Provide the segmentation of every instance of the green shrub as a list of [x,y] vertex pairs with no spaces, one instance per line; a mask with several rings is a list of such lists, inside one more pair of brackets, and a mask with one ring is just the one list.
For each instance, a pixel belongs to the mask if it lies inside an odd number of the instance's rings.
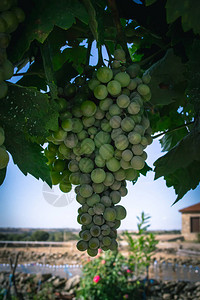
[[130,298],[128,299],[141,299],[142,287],[141,283],[138,281],[132,281],[131,278],[133,274],[129,268],[126,258],[119,253],[115,252],[108,251],[104,254],[99,255],[94,259],[86,263],[83,268],[83,276],[80,283],[80,289],[77,293],[78,299],[97,300],[108,300],[112,299],[119,300]]

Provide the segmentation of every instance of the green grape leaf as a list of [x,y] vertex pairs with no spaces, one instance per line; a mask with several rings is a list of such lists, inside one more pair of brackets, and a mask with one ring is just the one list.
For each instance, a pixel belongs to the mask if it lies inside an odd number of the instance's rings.
[[72,62],[72,66],[80,73],[84,72],[83,71],[83,66],[81,65],[85,64],[86,60],[86,56],[87,50],[84,46],[77,46],[79,47],[72,48],[68,48],[64,49],[62,53],[57,53],[53,58],[52,62],[54,71],[58,71],[63,65],[66,62]]
[[172,49],[169,49],[166,54],[162,59],[157,62],[151,67],[148,70],[152,77],[151,81],[149,85],[152,93],[151,103],[155,105],[167,105],[173,102],[183,102],[185,92],[186,84],[186,79],[184,75],[185,71],[185,65],[181,61],[180,57],[175,56]]
[[[154,164],[155,168],[155,180],[163,175],[167,182],[167,186],[174,186],[176,192],[178,196],[176,201],[180,200],[187,191],[196,187],[200,179],[199,170],[196,166],[200,164],[200,125],[198,124],[199,120],[197,119],[195,124],[191,132],[187,135],[172,148],[168,153],[156,160]],[[186,178],[190,178],[191,179],[186,181]]]
[[160,142],[162,149],[163,152],[168,151],[174,147],[178,142],[188,134],[188,132],[186,128],[181,128],[181,129],[168,133],[165,134],[160,140]]
[[180,200],[190,189],[194,190],[198,185],[200,181],[200,162],[198,161],[193,161],[193,162],[189,164],[186,168],[181,168],[177,170],[173,173],[163,177],[165,178],[167,187],[169,187],[173,186],[175,190],[175,191],[178,196],[173,204],[174,204]]
[[200,34],[200,22],[199,18],[200,4],[199,0],[193,0],[192,2],[189,0],[178,0],[174,1],[172,0],[168,0],[166,4],[167,23],[171,23],[175,21],[177,18],[181,17],[182,25],[184,31],[188,31],[188,30],[192,29],[195,34]]
[[6,175],[7,168],[3,168],[5,169],[1,169],[0,172],[0,185],[2,185],[5,179]]
[[187,71],[188,83],[186,93],[191,103],[193,104],[196,111],[200,111],[200,63],[199,50],[200,52],[200,41],[198,40],[194,40],[193,45],[192,45],[189,57],[189,61],[187,62],[188,72]]
[[153,4],[158,0],[145,0],[145,5],[148,6]]
[[50,174],[48,165],[46,164],[47,160],[43,153],[42,154],[43,149],[40,145],[31,142],[25,139],[25,137],[23,133],[16,130],[11,127],[7,126],[6,129],[6,143],[5,141],[6,149],[11,153],[14,163],[17,165],[24,175],[30,174],[34,176],[35,178],[40,179],[40,178],[44,181],[50,186],[52,185],[51,182]]
[[20,29],[20,34],[16,35],[10,48],[10,57],[13,62],[19,61],[23,55],[29,48],[32,41],[36,40],[43,43],[53,29],[55,25],[63,29],[67,30],[75,23],[77,18],[84,23],[88,24],[88,16],[87,12],[85,8],[81,2],[77,0],[67,0],[69,1],[61,0],[59,1],[49,0],[48,3],[44,0],[41,0],[39,4],[37,0],[32,0],[32,4],[29,4],[32,8],[28,10],[29,14],[26,17],[25,21]]
[[57,105],[53,100],[49,100],[48,96],[44,94],[39,92],[35,89],[28,88],[22,87],[18,85],[9,84],[9,87],[7,97],[0,100],[0,118],[3,124],[19,131],[25,132],[33,136],[40,136],[45,137],[49,135],[49,130],[57,130],[58,126],[58,118]]
[[148,165],[145,161],[145,167],[144,165],[143,169],[140,170],[140,173],[144,176],[146,176],[148,171],[152,171],[152,168],[148,166]]
[[25,76],[24,76],[16,83],[19,85],[27,87],[33,87],[38,89],[39,92],[42,88],[42,90],[45,91],[47,90],[47,86],[46,79],[44,71],[42,62],[38,60],[31,64],[31,65],[27,71]]

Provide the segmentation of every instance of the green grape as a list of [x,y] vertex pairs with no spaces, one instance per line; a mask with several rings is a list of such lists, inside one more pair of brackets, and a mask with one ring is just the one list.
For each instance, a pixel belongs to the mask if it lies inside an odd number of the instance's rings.
[[4,81],[0,83],[0,99],[4,98],[5,97],[6,97],[8,91],[8,87],[6,83],[6,81],[5,83]]
[[89,249],[91,248],[87,249],[87,252],[89,256],[93,257],[97,255],[98,253],[98,249]]
[[68,169],[72,172],[76,172],[79,171],[79,163],[75,160],[71,160],[68,165]]
[[1,147],[0,148],[0,169],[4,169],[8,164],[9,160],[9,156],[7,150]]
[[94,237],[98,237],[99,236],[101,232],[101,228],[99,226],[95,225],[91,227],[90,230],[90,234]]
[[114,221],[116,218],[116,210],[113,208],[106,208],[103,214],[104,219],[107,221]]
[[114,239],[118,238],[117,237],[117,232],[114,228],[114,226],[110,232],[109,236]]
[[111,230],[109,226],[106,224],[102,225],[101,228],[102,236],[104,236],[109,235]]
[[93,189],[90,185],[86,184],[82,184],[84,185],[81,185],[80,190],[80,195],[85,198],[89,198],[93,193]]
[[90,239],[89,242],[89,248],[92,249],[97,249],[99,246],[99,240],[96,238],[94,237]]
[[105,187],[103,183],[92,183],[92,186],[95,193],[99,194],[103,192],[105,188]]
[[60,190],[65,193],[67,193],[71,191],[72,189],[72,185],[69,183],[65,183],[61,182],[59,185]]
[[112,241],[110,237],[106,236],[104,236],[102,240],[103,245],[106,246],[110,246]]
[[98,80],[103,83],[107,83],[112,79],[113,75],[113,73],[111,69],[107,67],[104,66],[104,67],[99,68],[97,71],[96,75]]
[[76,197],[76,201],[81,204],[85,204],[86,203],[86,199],[79,194],[77,194]]
[[112,145],[108,144],[103,144],[105,145],[101,145],[101,147],[99,149],[99,153],[103,159],[104,158],[106,160],[108,160],[112,158],[114,154],[114,149]]
[[120,202],[121,200],[121,195],[119,191],[113,191],[110,193],[110,197],[111,199],[113,204],[116,204]]
[[81,172],[86,173],[91,173],[91,172],[94,168],[94,164],[92,160],[89,158],[83,157],[85,158],[81,158],[81,160],[79,162],[79,167],[81,171]]
[[119,188],[121,187],[121,182],[116,180],[110,187],[111,189],[116,191],[120,189]]
[[93,211],[94,209],[95,214],[100,215],[105,211],[105,207],[102,203],[98,203],[93,206]]
[[102,183],[105,179],[106,178],[106,174],[104,170],[100,168],[98,168],[94,169],[91,173],[91,178],[93,182],[99,184],[97,183]]
[[23,10],[21,8],[17,7],[13,7],[12,10],[12,12],[14,12],[16,16],[19,23],[22,23],[25,19],[25,14]]
[[101,203],[106,207],[110,207],[112,203],[111,199],[107,196],[102,196],[100,200]]
[[[128,193],[128,191],[126,187],[122,186],[121,186],[119,190],[120,193],[122,197],[126,196]],[[138,176],[138,175],[137,174],[137,176]]]
[[91,178],[89,174],[81,174],[80,177],[80,184],[89,184],[91,182]]
[[125,218],[127,213],[126,212],[125,208],[124,207],[120,205],[116,205],[114,208],[116,212],[116,220],[121,220]]
[[93,217],[93,220],[94,224],[99,225],[99,226],[103,225],[105,221],[102,215],[96,215],[96,213]]
[[92,216],[96,215],[95,214],[95,213],[92,207],[91,206],[88,210],[88,213]]
[[5,138],[4,131],[0,131],[0,146],[2,146],[5,140]]
[[80,251],[84,251],[88,249],[88,243],[86,241],[82,240],[81,240],[79,241],[78,241],[77,245],[76,245],[78,250]]
[[80,220],[81,224],[86,225],[90,224],[92,222],[92,218],[88,213],[84,213],[80,216]]
[[116,219],[115,221],[115,225],[111,228],[114,229],[118,229],[120,227],[121,223],[121,221]]
[[85,230],[81,232],[83,233],[80,234],[81,239],[85,241],[89,241],[92,236],[91,235],[89,230]]
[[87,202],[88,206],[92,207],[96,204],[100,202],[100,196],[98,194],[94,194],[88,198],[86,202]]
[[118,246],[118,244],[115,239],[112,239],[111,243],[109,247],[109,249],[113,251],[117,250]]
[[104,182],[102,183],[106,186],[111,186],[114,182],[115,179],[112,173],[108,172],[106,172],[106,176]]
[[89,207],[86,203],[84,204],[83,204],[81,208],[83,213],[86,212],[88,212]]

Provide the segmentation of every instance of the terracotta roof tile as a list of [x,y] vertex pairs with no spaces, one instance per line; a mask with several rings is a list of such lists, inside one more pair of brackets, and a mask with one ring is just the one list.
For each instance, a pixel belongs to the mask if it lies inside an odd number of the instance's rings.
[[200,212],[200,202],[196,204],[182,209],[180,210],[178,211],[182,213],[187,213],[194,212],[195,213]]

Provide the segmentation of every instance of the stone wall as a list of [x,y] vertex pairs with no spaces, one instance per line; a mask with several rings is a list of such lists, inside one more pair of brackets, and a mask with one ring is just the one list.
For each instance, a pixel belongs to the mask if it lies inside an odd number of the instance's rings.
[[182,213],[182,235],[184,236],[185,240],[192,241],[198,240],[197,239],[197,233],[191,233],[191,223],[190,221],[191,217],[200,217],[200,213]]

